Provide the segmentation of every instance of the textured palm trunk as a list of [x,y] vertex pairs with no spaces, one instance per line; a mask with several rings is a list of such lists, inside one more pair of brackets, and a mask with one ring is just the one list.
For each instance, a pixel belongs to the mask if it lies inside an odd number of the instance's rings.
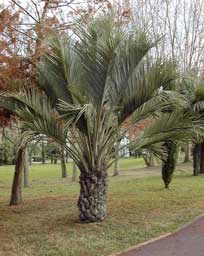
[[177,147],[173,142],[167,141],[169,142],[165,142],[164,145],[166,147],[167,153],[167,158],[164,162],[163,160],[162,171],[162,178],[166,189],[167,188],[168,188],[170,183],[172,179],[173,173],[175,169],[177,160]]
[[203,174],[204,174],[204,143],[203,141],[200,145],[200,173]]
[[94,222],[101,221],[105,218],[107,213],[106,204],[106,196],[107,182],[106,178],[107,176],[106,172],[92,172],[88,173],[82,172],[80,176],[80,195],[78,201],[78,205],[80,213],[80,220],[86,222]]
[[65,160],[64,150],[62,148],[61,153],[61,164],[62,178],[66,178],[67,176],[67,170]]
[[24,169],[24,187],[29,187],[30,183],[29,185],[29,164],[28,159],[29,161],[28,156],[28,152],[26,149],[25,154]]
[[22,174],[24,167],[25,149],[26,148],[20,148],[17,154],[17,158],[16,162],[14,175],[12,187],[10,202],[10,205],[15,205],[19,204],[22,200],[21,190],[22,180]]
[[193,174],[194,176],[198,176],[200,172],[200,144],[198,143],[196,143],[193,148]]

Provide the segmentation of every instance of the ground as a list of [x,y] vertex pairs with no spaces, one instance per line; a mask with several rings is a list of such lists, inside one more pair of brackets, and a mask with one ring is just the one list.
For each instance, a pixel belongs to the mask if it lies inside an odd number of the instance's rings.
[[[132,159],[121,159],[120,166],[122,170],[120,176],[116,177],[111,177],[112,170],[109,171],[108,208],[108,214],[107,218],[104,222],[95,224],[81,224],[78,220],[77,199],[79,191],[79,186],[77,182],[72,183],[70,178],[66,179],[60,179],[60,165],[40,164],[36,164],[32,166],[30,171],[31,181],[31,187],[23,190],[24,203],[20,206],[14,207],[9,207],[8,203],[13,170],[14,166],[0,166],[0,256],[27,256],[106,256],[110,254],[127,248],[156,236],[171,232],[197,216],[204,212],[204,177],[192,177],[192,163],[178,165],[173,181],[169,190],[164,190],[160,175],[160,168],[144,168],[143,160],[131,158]],[[71,164],[68,164],[68,171],[70,176],[71,168]]]

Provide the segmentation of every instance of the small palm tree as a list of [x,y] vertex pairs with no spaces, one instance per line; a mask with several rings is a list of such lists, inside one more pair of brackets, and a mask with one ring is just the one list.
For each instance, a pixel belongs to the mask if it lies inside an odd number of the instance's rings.
[[[191,111],[192,111],[194,116],[199,116],[201,120],[204,118],[204,88],[202,80],[202,78],[197,78],[190,76],[183,80],[183,82],[181,88],[182,93],[186,95],[186,97],[190,104]],[[194,145],[193,150],[193,173],[195,177],[201,173],[204,173],[204,139],[203,132],[199,132],[195,130],[192,137],[192,141]]]
[[0,99],[0,105],[18,115],[23,123],[23,143],[28,141],[41,134],[48,136],[63,146],[73,159],[80,171],[80,193],[78,204],[81,221],[93,222],[103,220],[107,214],[106,203],[107,171],[113,161],[114,154],[113,147],[121,135],[120,128],[127,118],[131,118],[135,123],[151,116],[156,120],[141,136],[130,143],[130,147],[138,149],[146,147],[176,135],[179,130],[180,136],[192,129],[192,121],[189,117],[184,120],[178,113],[168,113],[163,110],[173,105],[184,107],[186,103],[183,97],[174,91],[162,91],[170,82],[176,78],[176,73],[174,68],[171,64],[156,60],[152,57],[151,50],[155,45],[143,32],[125,32],[114,26],[113,20],[109,17],[98,19],[86,29],[79,29],[73,40],[69,39],[53,37],[48,47],[49,51],[42,58],[37,68],[37,79],[40,89],[34,88],[20,89],[13,93],[2,93]]
[[[195,144],[193,150],[193,164],[194,172],[193,170],[194,175],[198,175],[200,172],[204,172],[204,163],[203,156],[204,158],[203,127],[203,122],[204,118],[203,114],[204,104],[204,87],[200,86],[200,79],[187,75],[186,75],[176,81],[177,85],[175,89],[183,95],[184,95],[188,103],[187,107],[183,109],[183,115],[187,116],[191,116],[194,120],[200,124],[199,129],[195,129],[190,133],[188,138],[183,139],[183,143],[191,141]],[[177,142],[173,140],[168,140],[164,143],[167,153],[167,157],[165,157],[163,161],[162,172],[162,178],[167,189],[172,179],[173,173],[175,169],[177,160],[178,150]]]

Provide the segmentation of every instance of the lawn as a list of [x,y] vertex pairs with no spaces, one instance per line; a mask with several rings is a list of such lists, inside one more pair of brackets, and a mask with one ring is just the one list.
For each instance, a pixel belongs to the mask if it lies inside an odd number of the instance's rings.
[[[155,167],[151,169],[144,168],[143,160],[131,158],[132,159],[122,159],[120,163],[121,173],[119,177],[112,177],[112,168],[109,172],[108,205],[108,217],[103,223],[81,224],[78,220],[77,200],[79,189],[78,182],[72,183],[70,178],[66,179],[60,179],[60,165],[40,164],[36,164],[31,167],[30,173],[31,187],[23,190],[24,203],[20,206],[14,207],[9,207],[8,202],[10,191],[10,185],[12,180],[13,166],[0,167],[0,255],[4,256],[61,256],[106,256],[113,252],[119,251],[146,240],[159,235],[174,231],[185,223],[204,212],[204,176],[192,177],[191,164],[179,165],[177,168],[174,179],[169,190],[164,190],[160,175],[160,168]],[[71,172],[71,163],[67,165],[69,173]]]

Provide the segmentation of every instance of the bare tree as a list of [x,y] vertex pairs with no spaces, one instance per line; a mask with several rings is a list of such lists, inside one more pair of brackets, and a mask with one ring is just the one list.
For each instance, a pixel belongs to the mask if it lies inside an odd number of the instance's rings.
[[176,0],[172,1],[168,0],[149,0],[143,1],[137,0],[131,1],[132,19],[132,26],[137,26],[149,32],[150,36],[157,38],[162,35],[163,37],[157,48],[157,54],[164,55],[168,58],[171,57],[177,62],[181,72],[191,72],[197,75],[201,75],[203,71],[204,47],[204,14],[203,16],[204,8],[204,2],[201,0],[194,0],[190,1],[186,0]]

